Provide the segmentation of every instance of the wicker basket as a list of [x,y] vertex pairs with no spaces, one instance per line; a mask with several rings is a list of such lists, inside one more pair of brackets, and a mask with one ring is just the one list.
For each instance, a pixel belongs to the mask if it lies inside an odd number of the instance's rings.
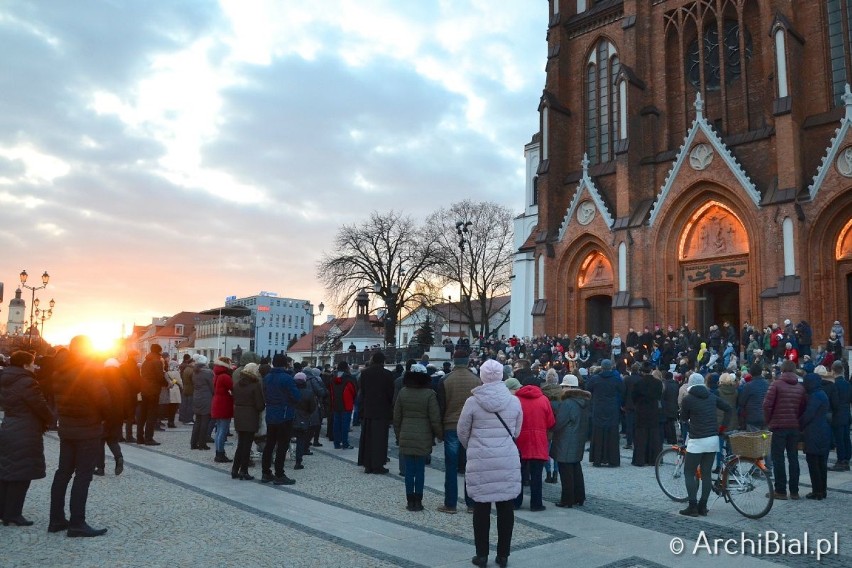
[[758,431],[756,432],[742,432],[731,434],[729,437],[733,454],[744,457],[751,458],[762,458],[770,453],[772,436],[771,431]]

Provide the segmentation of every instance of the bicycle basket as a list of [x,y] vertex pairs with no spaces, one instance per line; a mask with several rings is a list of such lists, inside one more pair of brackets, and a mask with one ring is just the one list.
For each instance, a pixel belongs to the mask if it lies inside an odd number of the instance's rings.
[[757,459],[762,458],[770,453],[772,434],[770,431],[758,431],[756,432],[742,432],[730,435],[729,438],[733,454],[744,457]]

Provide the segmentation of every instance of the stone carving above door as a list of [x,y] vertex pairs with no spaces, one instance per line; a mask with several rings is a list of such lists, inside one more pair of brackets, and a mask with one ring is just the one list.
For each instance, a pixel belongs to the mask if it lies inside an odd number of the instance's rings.
[[840,152],[835,163],[836,168],[841,175],[848,178],[852,177],[852,146],[849,146]]
[[749,249],[748,236],[740,220],[728,209],[716,203],[711,202],[699,210],[685,228],[681,240],[680,260],[688,260],[728,256],[748,253]]
[[612,266],[607,257],[599,251],[594,251],[588,255],[581,265],[580,272],[578,279],[578,287],[582,288],[586,287],[612,285],[613,281],[613,273]]

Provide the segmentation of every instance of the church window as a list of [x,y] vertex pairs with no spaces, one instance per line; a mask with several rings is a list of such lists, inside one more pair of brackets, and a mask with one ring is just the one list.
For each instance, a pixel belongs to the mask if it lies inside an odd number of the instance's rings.
[[829,51],[829,60],[831,71],[831,82],[834,105],[839,106],[843,105],[842,97],[844,93],[845,84],[849,82],[850,72],[850,39],[852,39],[852,0],[827,0],[827,19]]
[[538,205],[539,194],[538,181],[538,176],[534,176],[532,180],[532,196],[531,205]]
[[723,23],[721,38],[718,23],[713,21],[705,27],[702,35],[690,43],[687,51],[686,72],[689,82],[695,87],[700,89],[702,85],[702,69],[703,73],[704,89],[711,91],[720,89],[723,81],[722,73],[724,72],[724,83],[730,83],[739,78],[742,73],[743,56],[747,60],[751,60],[752,50],[752,41],[748,30],[744,28],[744,54],[740,48],[740,27],[737,21],[728,20]]
[[620,66],[619,59],[615,48],[609,41],[601,40],[593,50],[588,60],[585,79],[586,95],[586,151],[591,165],[609,161],[614,158],[613,145],[618,138],[619,118],[619,100],[618,89],[615,82]]

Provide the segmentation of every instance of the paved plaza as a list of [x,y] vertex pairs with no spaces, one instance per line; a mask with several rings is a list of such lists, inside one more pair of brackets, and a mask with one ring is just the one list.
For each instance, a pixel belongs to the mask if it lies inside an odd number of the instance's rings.
[[[472,520],[469,514],[445,515],[434,510],[443,501],[443,450],[439,444],[427,471],[423,513],[406,512],[404,484],[393,458],[388,475],[367,475],[355,464],[357,450],[334,450],[329,443],[304,459],[305,470],[292,471],[292,458],[288,458],[287,474],[298,481],[294,486],[276,486],[230,479],[230,465],[212,463],[213,452],[189,450],[189,426],[158,433],[160,447],[123,446],[127,467],[119,478],[111,474],[112,462],[108,459],[106,477],[93,479],[87,517],[92,526],[110,528],[106,537],[78,540],[47,532],[50,478],[58,458],[58,440],[52,432],[45,439],[49,478],[33,483],[23,513],[36,523],[30,528],[0,527],[0,567],[105,567],[228,566],[467,567],[473,554]],[[653,467],[630,467],[628,452],[623,449],[621,468],[584,468],[588,497],[583,508],[559,509],[551,504],[558,499],[558,485],[544,484],[546,511],[532,514],[526,506],[517,512],[510,566],[578,566],[594,568],[682,566],[686,556],[691,566],[730,565],[754,567],[815,565],[815,556],[801,555],[711,555],[705,547],[692,555],[696,541],[712,544],[714,539],[735,539],[737,552],[742,538],[758,538],[771,530],[801,540],[807,532],[811,549],[815,549],[815,539],[837,537],[840,552],[822,557],[820,566],[852,567],[852,546],[849,511],[852,504],[852,472],[829,473],[829,498],[824,501],[777,501],[768,516],[757,521],[744,518],[721,500],[713,504],[708,517],[695,519],[677,515],[682,506],[665,498],[656,483]],[[685,551],[678,556],[670,551],[673,538],[683,539]],[[808,484],[807,469],[802,459],[803,484]],[[490,566],[494,565],[495,522]],[[353,429],[353,445],[357,442],[358,428]]]

